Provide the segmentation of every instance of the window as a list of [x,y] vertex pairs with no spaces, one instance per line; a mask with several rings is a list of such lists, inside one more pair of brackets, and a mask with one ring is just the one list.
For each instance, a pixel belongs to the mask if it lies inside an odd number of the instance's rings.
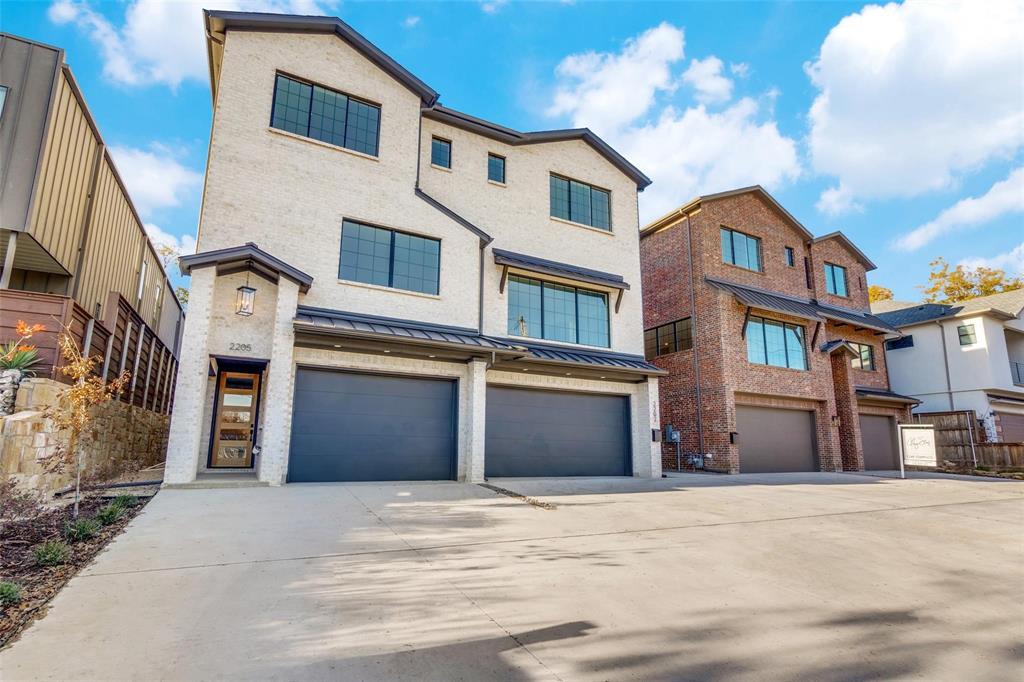
[[806,370],[806,360],[804,350],[804,327],[758,317],[749,317],[746,330],[748,353],[748,361],[754,364],[758,364]]
[[8,86],[0,86],[0,117],[2,117],[5,103],[8,91]]
[[914,347],[913,335],[907,335],[896,339],[887,340],[885,343],[886,350],[895,350]]
[[487,167],[488,179],[494,182],[505,184],[505,158],[494,154],[488,154],[488,165]]
[[788,267],[795,267],[795,254],[793,248],[786,246],[785,249],[785,260]]
[[607,294],[510,274],[508,281],[508,333],[512,335],[605,347],[609,346],[609,323]]
[[378,155],[380,113],[380,106],[361,101],[339,92],[293,79],[279,74],[276,79],[271,123],[272,127],[373,156]]
[[140,267],[138,284],[137,287],[137,295],[136,297],[138,304],[141,304],[143,298],[148,266],[148,261],[143,260]]
[[343,222],[339,274],[340,279],[436,295],[439,289],[439,269],[440,241],[358,223],[347,220]]
[[721,227],[721,242],[723,262],[735,265],[753,271],[761,271],[760,239],[727,228]]
[[829,294],[845,297],[848,296],[846,274],[846,270],[844,267],[829,263],[824,263],[824,269],[826,284],[826,289]]
[[977,341],[974,324],[966,324],[958,327],[959,344],[962,346],[974,345]]
[[451,168],[451,142],[441,138],[433,137],[431,149],[431,164],[437,166],[445,168]]
[[552,174],[550,178],[550,216],[611,231],[610,212],[610,193],[605,190]]
[[868,371],[875,371],[874,350],[873,345],[852,343],[850,344],[860,355],[852,360],[852,368]]
[[693,348],[692,329],[692,322],[690,317],[645,331],[645,357],[650,360],[658,356]]

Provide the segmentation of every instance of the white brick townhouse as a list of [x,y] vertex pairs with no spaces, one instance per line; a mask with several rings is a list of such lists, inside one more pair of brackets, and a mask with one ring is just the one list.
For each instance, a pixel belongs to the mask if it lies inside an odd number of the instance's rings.
[[490,476],[659,475],[657,376],[664,372],[644,360],[636,193],[650,183],[642,173],[587,129],[520,133],[440,106],[437,93],[338,19],[213,11],[205,13],[214,113],[197,253],[180,259],[182,271],[193,278],[165,474],[167,484],[187,483],[202,475],[251,470],[263,482],[442,479],[477,481]]

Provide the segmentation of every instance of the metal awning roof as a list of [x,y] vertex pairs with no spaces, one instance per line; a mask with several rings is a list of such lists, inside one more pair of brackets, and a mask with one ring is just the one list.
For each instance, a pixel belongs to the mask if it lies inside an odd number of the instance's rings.
[[552,275],[622,290],[631,288],[629,284],[625,282],[622,276],[569,264],[499,249],[493,249],[494,263],[538,273]]
[[817,307],[821,312],[822,316],[830,320],[877,331],[899,335],[899,331],[876,316],[869,313],[834,307],[818,303]]
[[855,387],[856,394],[859,398],[906,404],[920,404],[921,400],[907,396],[902,395],[888,390],[865,387]]
[[578,349],[534,342],[516,338],[505,338],[499,340],[516,348],[520,348],[530,353],[524,360],[549,364],[586,365],[655,376],[668,375],[667,371],[648,362],[643,356],[588,349]]
[[192,270],[196,268],[215,266],[219,274],[226,274],[239,271],[250,270],[275,282],[279,276],[285,276],[299,284],[300,290],[304,293],[308,291],[313,281],[313,277],[264,251],[251,241],[243,245],[182,256],[178,259],[180,272],[186,276],[190,275]]

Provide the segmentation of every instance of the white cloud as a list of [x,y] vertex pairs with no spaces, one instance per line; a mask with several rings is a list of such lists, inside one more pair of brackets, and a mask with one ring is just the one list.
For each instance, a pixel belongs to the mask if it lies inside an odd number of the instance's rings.
[[[800,171],[795,141],[781,134],[773,120],[764,120],[761,101],[745,96],[721,111],[709,112],[703,103],[688,107],[658,104],[659,96],[671,96],[682,79],[672,68],[684,58],[684,33],[678,28],[664,23],[626,42],[619,53],[586,53],[570,55],[562,61],[555,72],[559,80],[548,115],[569,117],[573,126],[590,127],[653,179],[655,183],[640,195],[642,223],[698,195],[754,184],[776,187],[797,177]],[[775,96],[770,93],[764,98],[770,105]]]
[[749,76],[750,70],[749,64],[741,62],[742,63],[730,63],[730,72],[734,75],[740,78],[745,78]]
[[114,146],[109,149],[118,170],[136,207],[144,218],[151,214],[154,210],[178,206],[201,186],[203,174],[187,167],[179,161],[171,150],[161,145],[152,145],[149,150]]
[[[58,24],[73,23],[96,44],[102,56],[105,76],[114,82],[131,86],[162,84],[174,87],[187,80],[206,81],[208,77],[202,9],[210,3],[203,0],[132,0],[126,4],[110,4],[118,14],[124,6],[123,16],[115,20],[95,9],[88,0],[54,0],[48,11],[49,20]],[[281,12],[300,14],[330,14],[335,0],[225,0],[217,3],[217,9]]]
[[508,3],[508,0],[488,0],[481,3],[481,8],[485,13],[492,14],[496,13],[504,6]]
[[895,248],[910,251],[918,249],[944,234],[955,231],[975,227],[1008,214],[1024,212],[1024,166],[1013,170],[1006,179],[997,182],[982,196],[965,198],[943,211],[933,220],[898,238],[894,243]]
[[817,59],[804,67],[819,92],[809,111],[810,126],[809,145],[814,170],[839,180],[820,204],[823,209],[858,206],[856,200],[913,195],[952,186],[961,174],[973,171],[993,158],[1009,158],[1024,142],[1024,82],[1021,65],[1024,58],[1024,10],[1015,2],[949,3],[909,0],[902,4],[872,5],[841,20],[824,40]]
[[723,103],[729,100],[732,95],[733,81],[722,75],[724,64],[719,58],[712,56],[703,60],[693,59],[689,67],[683,74],[682,79],[696,90],[696,97],[698,101],[707,104]]
[[863,212],[863,206],[855,200],[852,194],[843,184],[835,187],[824,190],[821,194],[816,204],[816,208],[823,213],[833,216],[841,215],[852,212]]
[[411,15],[404,19],[402,23],[404,27],[408,28],[412,28],[418,25],[422,17]]
[[[166,247],[172,251],[174,259],[181,256],[195,253],[197,245],[195,237],[189,234],[183,235],[174,235],[165,231],[158,225],[151,223],[145,223],[144,227],[151,240],[158,248],[162,247]],[[176,274],[174,268],[170,267],[171,274]]]
[[968,269],[976,269],[980,267],[1003,270],[1011,275],[1024,275],[1024,241],[1009,251],[990,258],[975,257],[962,260],[959,264]]
[[550,116],[569,115],[576,125],[593,127],[599,134],[609,135],[646,113],[654,102],[655,95],[660,91],[670,91],[676,87],[670,66],[683,58],[684,36],[682,29],[663,23],[624,43],[622,51],[616,54],[589,52],[571,55],[562,60],[555,71],[561,82],[547,111]]

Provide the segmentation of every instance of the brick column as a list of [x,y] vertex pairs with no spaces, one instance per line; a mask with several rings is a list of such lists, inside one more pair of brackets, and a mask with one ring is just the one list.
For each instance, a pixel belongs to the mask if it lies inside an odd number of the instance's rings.
[[840,419],[839,436],[842,470],[849,471],[860,471],[864,469],[862,440],[859,425],[859,414],[855,390],[852,379],[850,356],[847,352],[838,351],[831,355],[831,361],[836,407],[836,413]]
[[486,415],[486,382],[487,362],[483,359],[473,359],[468,364],[468,379],[465,389],[468,393],[467,413],[465,417],[466,427],[464,443],[458,455],[458,480],[468,482],[480,482],[484,481],[485,459]]
[[216,272],[214,266],[192,270],[188,312],[185,318],[175,392],[175,402],[170,424],[164,479],[164,484],[176,484],[187,483],[195,480],[200,457],[203,413],[207,390],[209,365],[208,341],[213,294]]
[[260,446],[258,473],[259,480],[276,486],[285,482],[288,460],[294,389],[294,320],[298,303],[299,285],[291,280],[282,276],[278,282],[275,314],[272,332],[273,337],[271,355],[265,376],[265,408],[258,442]]
[[649,377],[647,381],[637,385],[637,390],[632,399],[633,449],[632,475],[639,478],[660,478],[662,473],[661,444],[653,441],[651,430],[660,428],[659,409],[658,377]]

